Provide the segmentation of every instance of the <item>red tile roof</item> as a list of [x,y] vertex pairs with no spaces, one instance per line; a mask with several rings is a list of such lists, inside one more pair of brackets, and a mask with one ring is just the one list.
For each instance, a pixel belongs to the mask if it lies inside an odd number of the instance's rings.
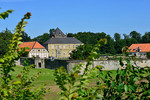
[[31,49],[27,49],[24,51],[30,51],[32,49],[45,49],[45,47],[44,47],[39,43],[35,41],[31,41],[33,42],[24,42],[18,46],[20,47],[18,48],[22,48],[27,47]]
[[130,52],[137,52],[138,47],[140,50],[140,52],[150,52],[150,43],[146,43],[144,44],[132,44],[129,48]]

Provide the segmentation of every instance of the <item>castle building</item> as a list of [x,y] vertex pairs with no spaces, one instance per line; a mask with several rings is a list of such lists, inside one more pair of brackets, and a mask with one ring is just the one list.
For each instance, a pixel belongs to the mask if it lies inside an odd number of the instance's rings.
[[83,43],[77,39],[73,37],[67,37],[58,27],[53,34],[49,39],[50,40],[48,40],[43,44],[48,51],[49,51],[49,55],[50,57],[61,58],[69,58],[70,56],[69,52],[70,54],[72,50],[77,49],[75,48],[81,45],[83,45]]

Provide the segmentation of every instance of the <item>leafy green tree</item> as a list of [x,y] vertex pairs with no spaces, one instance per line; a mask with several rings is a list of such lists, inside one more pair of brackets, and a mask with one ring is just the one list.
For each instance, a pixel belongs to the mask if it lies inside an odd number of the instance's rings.
[[[9,14],[13,12],[13,10],[7,10],[7,11],[0,13],[0,19],[6,19],[9,15]],[[0,7],[0,9],[1,9],[1,8]]]
[[130,39],[126,39],[126,46],[131,46],[131,44],[135,44],[139,42],[134,38],[128,38]]
[[84,44],[86,45],[82,45],[78,46],[75,50],[73,50],[70,54],[71,59],[84,60],[89,56],[92,48],[92,46],[90,45]]
[[10,30],[9,31],[6,27],[6,30],[2,32],[0,32],[0,57],[2,57],[8,50],[9,49],[8,46],[10,43],[11,38],[12,40],[13,35]]
[[55,32],[56,29],[52,28],[54,29],[50,29],[49,32],[49,36],[52,37],[54,32]]
[[[132,65],[129,59],[131,59],[130,57],[126,59],[127,58],[122,59],[121,56],[119,60],[120,65],[120,69],[119,67],[113,75],[111,71],[104,72],[106,73],[105,75],[103,70],[104,66],[99,65],[94,68],[91,67],[92,63],[92,61],[96,59],[98,54],[97,51],[103,42],[105,43],[105,40],[100,40],[92,49],[90,54],[85,65],[84,64],[80,64],[75,66],[70,73],[67,73],[66,69],[63,67],[57,68],[54,75],[56,79],[55,80],[56,84],[58,85],[61,90],[61,98],[59,99],[66,100],[94,100],[98,99],[103,100],[149,100],[150,98],[150,68],[148,67],[141,67],[136,64],[135,59],[131,60],[134,61],[134,65],[133,63]],[[90,86],[91,81],[88,79],[93,79],[93,77],[97,79],[95,83],[95,85]],[[127,49],[125,46],[123,49],[123,53],[126,53]]]
[[22,32],[22,37],[21,35],[22,39],[22,42],[25,42],[32,41],[30,37],[31,36],[27,36],[29,35],[25,32]]
[[74,37],[74,34],[73,33],[69,33],[68,32],[67,37]]
[[150,32],[145,32],[145,33],[142,37],[142,42],[145,43],[149,43],[150,41]]
[[42,34],[44,35],[40,35],[32,39],[33,41],[37,41],[41,44],[45,43],[49,38],[49,34],[47,33]]
[[79,32],[76,34],[74,34],[75,39],[76,38],[85,44],[92,44],[92,45],[96,44],[97,41],[96,34],[95,34],[91,32]]
[[141,34],[135,31],[131,31],[133,32],[130,32],[130,37],[135,39],[139,42],[141,42]]
[[114,36],[114,38],[116,42],[120,40],[121,39],[121,35],[119,33],[115,33]]
[[124,46],[126,46],[126,40],[124,39],[122,39],[116,42],[115,43],[115,49],[117,53],[121,54],[123,52],[121,51]]
[[[15,33],[13,35],[11,42],[8,46],[8,52],[6,52],[3,58],[0,58],[0,74],[2,77],[1,76],[0,93],[0,100],[39,100],[43,99],[43,96],[45,92],[45,88],[33,90],[31,90],[32,86],[32,84],[31,84],[39,75],[39,73],[38,73],[33,76],[29,76],[29,74],[30,68],[33,66],[28,66],[28,63],[25,62],[26,64],[23,69],[20,75],[19,73],[17,77],[19,79],[17,80],[13,80],[11,73],[13,71],[15,71],[14,68],[16,65],[15,63],[20,57],[24,52],[26,48],[21,49],[21,51],[19,51],[19,44],[23,43],[21,41],[21,39],[22,33],[27,23],[25,20],[28,19],[30,19],[31,13],[28,12],[28,13],[24,15],[24,16],[18,24],[15,29]],[[8,16],[6,12],[6,17]],[[1,12],[0,15],[1,17]]]
[[114,40],[110,37],[112,36],[108,35],[106,36],[107,42],[106,46],[105,44],[106,49],[106,53],[115,54],[116,53],[114,45]]

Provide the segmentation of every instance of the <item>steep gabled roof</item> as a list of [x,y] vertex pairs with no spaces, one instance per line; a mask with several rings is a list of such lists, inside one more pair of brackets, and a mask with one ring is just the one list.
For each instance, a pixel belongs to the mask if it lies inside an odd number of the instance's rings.
[[57,28],[53,34],[54,35],[64,35],[62,36],[66,35],[57,27]]
[[29,49],[24,50],[26,51],[30,51],[32,49],[45,49],[45,47],[44,47],[39,43],[37,41],[33,41],[31,42],[23,42],[23,43],[19,45],[19,49],[20,48],[28,47]]
[[140,48],[140,52],[150,52],[150,43],[145,43],[141,44],[132,44],[129,48],[130,52],[138,52],[138,51]]

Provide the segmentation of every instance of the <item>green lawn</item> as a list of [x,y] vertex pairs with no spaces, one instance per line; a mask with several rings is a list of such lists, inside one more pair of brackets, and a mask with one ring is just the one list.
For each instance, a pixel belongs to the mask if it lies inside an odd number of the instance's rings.
[[[51,89],[49,94],[48,92],[44,98],[46,100],[58,100],[60,96],[59,96],[58,92],[60,92],[60,90],[58,86],[56,84],[54,80],[54,78],[55,78],[53,74],[54,74],[54,70],[50,69],[46,69],[42,68],[40,69],[32,68],[30,71],[29,76],[31,76],[40,71],[41,73],[40,72],[40,77],[33,82],[33,87],[38,88],[44,86],[47,88],[50,88]],[[13,72],[11,72],[12,78],[15,80],[17,80],[16,76],[22,71],[23,67],[17,66],[16,68],[15,66],[15,71]],[[91,81],[91,86],[95,84],[96,78],[94,78],[89,80]],[[112,72],[112,76],[114,76],[116,71],[110,71]],[[106,72],[108,71],[104,71],[104,75]]]
[[[29,76],[33,76],[35,74],[39,72],[41,72],[40,75],[40,77],[34,81],[33,85],[35,85],[35,87],[40,85],[44,85],[48,86],[51,85],[55,85],[53,73],[54,73],[54,70],[41,68],[42,69],[32,68],[30,70]],[[21,73],[21,72],[23,68],[24,67],[21,67],[17,66],[16,68],[15,66],[15,71],[13,72],[11,72],[11,74],[14,79],[15,80],[16,80],[16,76],[20,73]]]

